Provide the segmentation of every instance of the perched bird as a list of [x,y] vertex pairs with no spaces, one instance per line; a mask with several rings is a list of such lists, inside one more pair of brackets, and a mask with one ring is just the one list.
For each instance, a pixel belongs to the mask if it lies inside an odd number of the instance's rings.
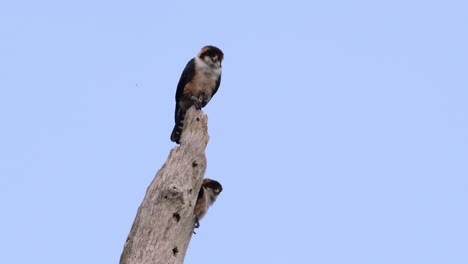
[[222,191],[223,189],[220,183],[217,181],[205,178],[202,183],[197,199],[196,204],[194,209],[195,221],[195,228],[198,228],[200,226],[199,222],[202,218],[207,212],[209,207],[214,203],[217,197]]
[[223,53],[219,48],[212,46],[205,46],[200,51],[197,56],[190,60],[187,64],[179,80],[175,97],[176,102],[175,115],[175,124],[171,136],[171,141],[181,144],[180,143],[181,134],[184,127],[184,119],[186,111],[194,104],[198,110],[206,106],[217,91],[220,85],[221,79],[222,66],[221,64],[224,57]]

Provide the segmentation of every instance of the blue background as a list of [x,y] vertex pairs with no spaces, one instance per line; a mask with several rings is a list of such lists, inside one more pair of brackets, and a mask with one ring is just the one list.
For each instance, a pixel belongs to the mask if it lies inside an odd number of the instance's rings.
[[468,263],[468,28],[467,3],[463,1],[220,1],[46,1],[5,1],[0,4],[0,187],[2,263],[117,263],[138,207],[150,182],[174,145],[169,139],[173,125],[174,95],[178,79],[186,63],[206,44],[216,45],[224,51],[223,80],[219,91],[204,111],[209,117],[210,142],[207,148],[208,168],[205,176],[221,181],[225,189],[201,224],[188,249],[185,263],[452,263]]

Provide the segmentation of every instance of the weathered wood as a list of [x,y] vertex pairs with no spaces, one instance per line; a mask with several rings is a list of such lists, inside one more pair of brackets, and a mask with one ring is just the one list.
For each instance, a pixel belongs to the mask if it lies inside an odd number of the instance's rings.
[[183,262],[188,245],[193,233],[194,223],[193,211],[198,193],[204,176],[207,164],[205,154],[205,149],[209,139],[207,131],[207,117],[202,111],[198,111],[193,107],[186,112],[184,128],[181,139],[181,144],[172,149],[165,163],[157,173],[147,190],[144,198],[138,210],[137,214],[121,255],[120,264],[178,264]]

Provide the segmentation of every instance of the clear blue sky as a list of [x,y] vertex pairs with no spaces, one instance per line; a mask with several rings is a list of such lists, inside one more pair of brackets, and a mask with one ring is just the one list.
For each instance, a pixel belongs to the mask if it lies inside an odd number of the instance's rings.
[[169,139],[173,124],[174,96],[178,79],[186,63],[206,44],[216,45],[225,52],[221,89],[204,111],[208,114],[211,139],[207,148],[208,168],[205,176],[221,181],[224,191],[201,224],[188,249],[185,263],[282,263],[361,264],[468,263],[468,3],[464,1],[234,1],[230,3],[217,1],[83,1],[5,1],[0,4],[0,190],[2,263],[92,264],[117,263],[138,207],[150,182],[174,145]]

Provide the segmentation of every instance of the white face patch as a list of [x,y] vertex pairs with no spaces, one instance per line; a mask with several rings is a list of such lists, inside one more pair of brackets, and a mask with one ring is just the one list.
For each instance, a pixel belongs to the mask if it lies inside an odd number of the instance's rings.
[[195,61],[196,69],[201,72],[206,76],[213,79],[218,79],[221,73],[220,61],[214,62],[207,56],[205,56],[203,60],[201,59],[197,56],[196,58],[195,56]]

